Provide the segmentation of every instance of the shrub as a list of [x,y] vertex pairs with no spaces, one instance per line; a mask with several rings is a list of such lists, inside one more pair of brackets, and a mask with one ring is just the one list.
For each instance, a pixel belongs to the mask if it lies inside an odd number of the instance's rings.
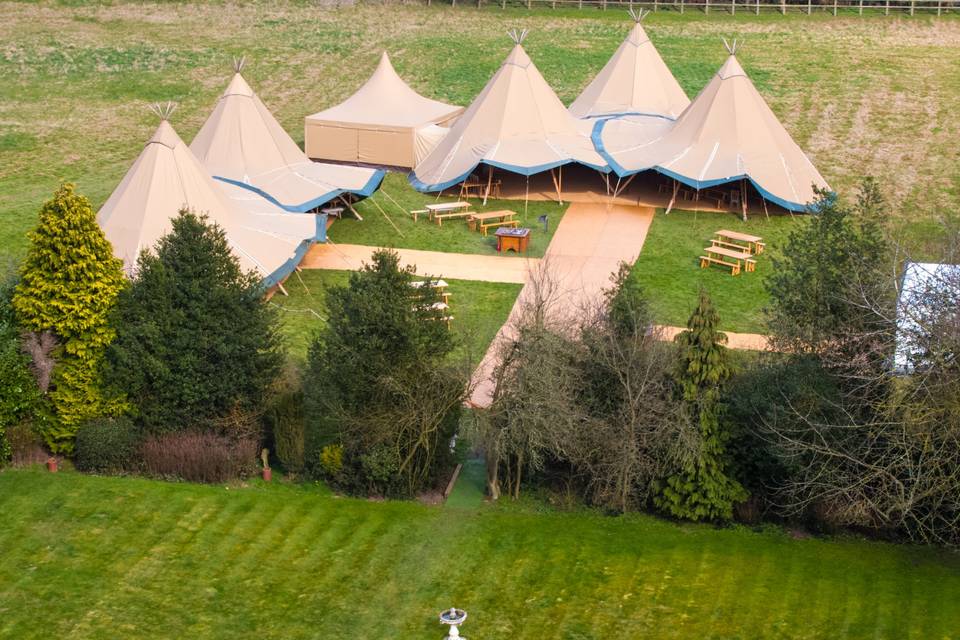
[[127,418],[102,418],[88,423],[81,428],[76,437],[74,461],[78,469],[89,472],[112,473],[130,470],[135,461],[138,443],[138,435],[131,421]]
[[263,301],[261,278],[254,272],[244,273],[221,228],[190,212],[184,210],[172,222],[172,232],[158,241],[153,253],[145,252],[140,256],[136,280],[120,295],[117,306],[117,336],[107,352],[110,383],[127,392],[138,410],[137,423],[153,433],[183,430],[187,426],[211,426],[234,410],[240,415],[263,405],[269,387],[277,377],[283,359],[275,312]]
[[27,421],[12,426],[7,429],[6,437],[10,448],[12,465],[20,467],[43,463],[49,456],[43,447],[43,440]]
[[329,477],[334,478],[339,475],[343,467],[343,446],[334,444],[323,447],[320,454],[320,463],[324,473]]
[[293,391],[279,395],[266,412],[266,421],[272,442],[272,448],[277,458],[287,471],[298,473],[302,471],[304,466],[304,445],[305,439],[304,426],[303,395],[301,391]]
[[157,477],[176,479],[205,483],[218,483],[248,476],[256,472],[259,443],[250,439],[235,439],[214,433],[190,431],[149,436],[143,442],[141,454],[146,472]]

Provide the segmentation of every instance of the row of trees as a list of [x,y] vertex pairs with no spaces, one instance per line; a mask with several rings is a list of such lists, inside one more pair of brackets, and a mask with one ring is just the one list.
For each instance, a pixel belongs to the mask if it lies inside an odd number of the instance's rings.
[[[138,447],[171,433],[214,433],[225,436],[224,447],[244,440],[242,450],[255,452],[259,445],[259,413],[267,401],[283,361],[275,316],[263,301],[263,291],[257,276],[243,273],[221,230],[186,210],[172,221],[172,232],[138,258],[135,278],[128,281],[96,221],[90,202],[66,184],[44,205],[19,274],[3,291],[0,322],[0,437],[8,428],[39,437],[51,453],[73,455],[81,432],[89,433],[78,441],[87,448],[76,457],[81,466],[103,470],[132,465],[142,468],[141,450],[163,453],[178,448],[167,438],[162,447]],[[162,459],[150,462],[163,473]],[[197,450],[197,459],[210,454]]]
[[[622,269],[602,304],[569,319],[550,315],[552,284],[543,277],[502,351],[492,409],[477,421],[477,439],[487,454],[489,494],[518,496],[524,486],[576,492],[591,503],[619,511],[651,508],[678,518],[716,521],[773,517],[828,528],[853,528],[917,540],[956,544],[960,541],[960,369],[960,270],[943,270],[919,295],[899,296],[904,259],[884,224],[889,211],[874,181],[866,180],[853,204],[825,191],[773,261],[767,318],[773,352],[731,359],[708,296],[702,292],[686,329],[672,344],[659,340],[642,294]],[[898,349],[908,365],[895,367]],[[955,261],[956,251],[947,251],[943,262]]]

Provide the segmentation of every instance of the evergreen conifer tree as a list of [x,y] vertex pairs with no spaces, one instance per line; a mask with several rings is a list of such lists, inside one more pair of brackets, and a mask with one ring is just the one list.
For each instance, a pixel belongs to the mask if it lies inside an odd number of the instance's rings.
[[675,380],[680,398],[686,403],[700,433],[701,445],[699,452],[676,473],[667,479],[655,501],[657,506],[673,516],[693,520],[729,520],[732,516],[733,505],[747,497],[742,486],[727,473],[725,446],[727,439],[720,418],[722,413],[721,390],[732,374],[726,347],[726,335],[718,330],[719,316],[706,292],[701,290],[698,305],[687,322],[687,329],[674,339],[680,351]]
[[118,295],[125,285],[121,261],[114,257],[111,246],[96,221],[95,214],[87,198],[75,192],[74,184],[63,184],[41,208],[38,225],[30,234],[30,247],[20,272],[21,278],[15,289],[13,304],[19,326],[28,332],[54,334],[59,344],[53,355],[55,362],[49,394],[57,420],[45,423],[42,434],[51,451],[68,453],[72,450],[74,437],[81,424],[96,416],[114,414],[122,410],[124,404],[116,397],[108,397],[103,393],[102,368],[105,349],[115,335],[109,316]]

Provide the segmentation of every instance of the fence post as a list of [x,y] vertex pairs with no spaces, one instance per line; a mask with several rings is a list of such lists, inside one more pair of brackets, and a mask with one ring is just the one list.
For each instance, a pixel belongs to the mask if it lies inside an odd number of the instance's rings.
[[862,16],[863,14],[863,0],[859,0],[859,15]]
[[807,12],[808,16],[811,15],[812,15],[812,0],[808,0],[807,5]]
[[911,0],[910,13],[911,17],[912,16],[914,15],[915,5],[915,1],[913,0]]
[[736,7],[736,3],[735,5],[736,0],[731,0],[731,14],[734,15],[735,15]]
[[758,17],[760,14],[760,4],[759,0],[757,0],[755,8],[755,13]]
[[781,11],[782,15],[786,16],[786,0],[781,0]]
[[710,0],[706,0],[705,3],[705,15],[708,15],[709,13],[710,4]]
[[889,15],[890,5],[890,0],[886,0],[885,9],[885,15]]
[[679,11],[681,15],[684,13],[684,0],[680,0],[680,7]]
[[833,9],[833,16],[835,17],[837,16],[838,4],[838,0],[834,0]]

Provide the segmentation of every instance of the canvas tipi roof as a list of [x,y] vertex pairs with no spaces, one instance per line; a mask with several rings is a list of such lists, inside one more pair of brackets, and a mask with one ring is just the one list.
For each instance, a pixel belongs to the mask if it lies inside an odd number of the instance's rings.
[[323,217],[310,215],[291,215],[247,189],[214,181],[167,121],[163,119],[157,129],[118,186],[98,213],[97,220],[113,246],[114,254],[123,260],[125,271],[133,275],[140,251],[153,248],[158,239],[172,231],[171,219],[184,207],[204,216],[224,229],[229,243],[244,270],[256,270],[270,287],[288,274],[313,242],[323,235],[324,228],[317,228]]
[[237,71],[212,112],[190,145],[192,151],[215,178],[251,189],[288,211],[296,212],[310,211],[347,192],[364,198],[377,189],[385,173],[375,169],[312,162],[281,126],[240,74],[242,63],[237,65]]
[[633,114],[655,115],[675,119],[691,102],[660,56],[641,24],[641,20],[647,14],[630,12],[636,24],[604,67],[569,107],[570,113],[579,118]]
[[576,119],[570,114],[542,76],[521,45],[524,34],[514,34],[515,45],[501,67],[433,151],[416,166],[410,177],[411,184],[420,191],[439,191],[462,181],[481,163],[523,175],[530,175],[569,163],[578,163],[603,171],[608,170],[605,162],[595,149],[590,139],[590,123]]
[[414,128],[446,120],[464,109],[459,106],[448,104],[422,96],[411,88],[396,72],[387,53],[383,52],[374,73],[356,92],[340,104],[306,117],[307,122],[335,122],[376,125],[381,127]]
[[801,211],[816,198],[813,187],[829,188],[824,179],[782,125],[752,83],[736,58],[734,45],[725,63],[703,90],[673,124],[657,123],[642,117],[618,118],[599,123],[597,134],[598,148],[618,175],[622,176],[653,169],[695,188],[700,189],[740,179],[749,179],[765,198],[790,210]]

